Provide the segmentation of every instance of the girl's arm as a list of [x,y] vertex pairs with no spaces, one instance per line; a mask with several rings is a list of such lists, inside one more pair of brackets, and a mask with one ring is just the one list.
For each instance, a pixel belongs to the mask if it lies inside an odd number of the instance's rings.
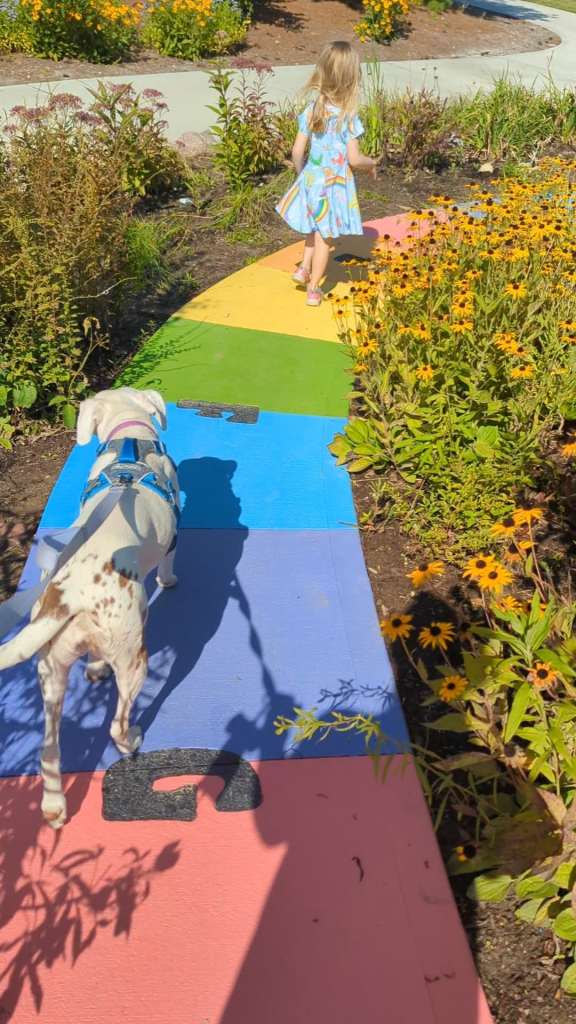
[[296,138],[292,151],[292,160],[297,173],[299,174],[304,167],[309,135],[299,131]]
[[350,166],[358,170],[364,169],[372,171],[373,176],[376,177],[376,170],[380,161],[365,155],[361,153],[357,139],[350,139],[347,144],[347,156]]

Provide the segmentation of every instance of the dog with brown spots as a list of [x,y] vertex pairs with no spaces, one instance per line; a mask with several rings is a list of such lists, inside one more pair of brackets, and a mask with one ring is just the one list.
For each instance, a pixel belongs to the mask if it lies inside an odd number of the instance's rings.
[[[173,506],[160,493],[138,482],[124,488],[114,509],[81,548],[56,572],[32,611],[31,622],[13,639],[0,647],[0,671],[39,654],[38,670],[45,711],[45,733],[41,759],[43,786],[42,813],[53,828],[60,828],[66,820],[66,803],[61,780],[59,729],[69,670],[75,660],[88,654],[87,677],[94,683],[114,672],[118,691],[118,702],[110,733],[120,753],[131,754],[141,745],[140,729],[129,724],[131,711],[147,675],[147,654],[143,631],[147,616],[146,577],[155,568],[160,587],[173,587],[177,582],[173,569],[178,483],[173,461],[156,445],[145,446],[145,466],[153,473],[156,483],[174,496]],[[138,441],[157,442],[153,417],[166,429],[166,408],[162,396],[156,391],[122,388],[104,391],[80,404],[76,431],[78,444],[85,445],[96,434],[101,443],[129,438]],[[74,526],[82,527],[106,492],[101,490],[88,497]],[[98,456],[89,475],[94,481],[117,457],[108,449]]]

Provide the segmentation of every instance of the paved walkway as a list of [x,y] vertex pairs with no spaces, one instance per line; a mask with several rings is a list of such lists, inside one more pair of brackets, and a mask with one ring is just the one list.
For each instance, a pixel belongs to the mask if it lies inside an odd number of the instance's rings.
[[[506,56],[471,57],[421,61],[387,62],[382,64],[385,81],[390,89],[419,88],[423,86],[437,89],[441,95],[449,96],[491,85],[494,78],[506,71],[528,85],[543,86],[551,75],[559,86],[573,86],[576,82],[576,15],[520,0],[476,0],[475,6],[493,12],[542,23],[561,38],[561,44],[555,48],[531,53],[518,53]],[[175,140],[188,131],[200,132],[210,128],[215,117],[208,109],[208,104],[214,102],[207,75],[203,70],[155,75],[139,76],[134,80],[139,89],[156,88],[162,91],[168,104],[168,136]],[[0,110],[8,111],[16,104],[36,105],[49,90],[70,92],[86,97],[86,87],[95,87],[98,80],[68,81],[57,83],[30,84],[0,87]],[[269,88],[269,98],[279,102],[293,97],[303,85],[311,70],[308,66],[288,66],[275,69]],[[124,82],[130,78],[110,76],[109,82]]]
[[[40,824],[38,765],[42,718],[34,664],[4,672],[0,692],[0,815],[5,888],[0,937],[3,958],[0,1005],[11,1024],[121,1021],[125,1024],[351,1024],[354,1020],[406,1024],[490,1024],[491,1019],[457,915],[417,778],[398,758],[407,732],[365,569],[348,475],[330,456],[326,447],[347,416],[348,360],[336,337],[330,306],[310,310],[289,276],[301,251],[301,242],[245,268],[192,300],[143,347],[123,376],[123,383],[160,388],[169,402],[167,444],[178,465],[184,503],[177,546],[178,587],[153,601],[147,631],[151,670],[136,709],[144,732],[143,753],[121,761],[107,737],[115,690],[112,683],[89,684],[78,665],[72,673],[61,732],[70,821],[58,836]],[[378,714],[389,737],[387,782],[377,781],[360,739],[346,735],[296,748],[272,726],[277,715],[291,715],[295,706]],[[70,524],[95,446],[74,449],[47,504],[38,533]],[[408,216],[368,223],[364,239],[348,239],[337,253],[367,254],[381,235],[405,236]],[[328,273],[335,290],[343,288],[344,268],[336,258]],[[196,797],[179,776],[201,777]],[[38,575],[31,556],[23,577],[30,584]],[[194,409],[198,400],[235,407]]]

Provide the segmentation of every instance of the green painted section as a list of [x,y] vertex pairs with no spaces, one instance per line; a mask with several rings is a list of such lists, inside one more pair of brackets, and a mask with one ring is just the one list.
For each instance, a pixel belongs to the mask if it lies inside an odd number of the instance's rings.
[[169,401],[188,399],[230,404],[256,405],[267,411],[325,416],[347,416],[349,383],[344,370],[349,367],[349,358],[341,345],[324,341],[304,339],[293,336],[228,327],[173,317],[145,344],[119,378],[118,385],[156,388]]

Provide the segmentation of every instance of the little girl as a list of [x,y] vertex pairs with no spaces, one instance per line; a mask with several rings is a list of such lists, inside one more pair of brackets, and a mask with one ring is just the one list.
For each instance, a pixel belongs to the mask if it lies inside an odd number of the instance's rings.
[[[306,87],[306,93],[314,92],[316,96],[297,120],[299,129],[292,153],[292,159],[299,176],[275,209],[291,227],[306,236],[303,262],[292,277],[297,283],[307,287],[307,305],[320,306],[323,296],[319,286],[327,267],[330,250],[327,240],[344,235],[361,235],[363,231],[353,174],[349,168],[369,169],[375,178],[378,161],[360,154],[358,140],[364,130],[356,114],[360,89],[360,60],[348,42],[335,42],[324,48],[317,66]],[[310,142],[307,161],[305,156]]]

